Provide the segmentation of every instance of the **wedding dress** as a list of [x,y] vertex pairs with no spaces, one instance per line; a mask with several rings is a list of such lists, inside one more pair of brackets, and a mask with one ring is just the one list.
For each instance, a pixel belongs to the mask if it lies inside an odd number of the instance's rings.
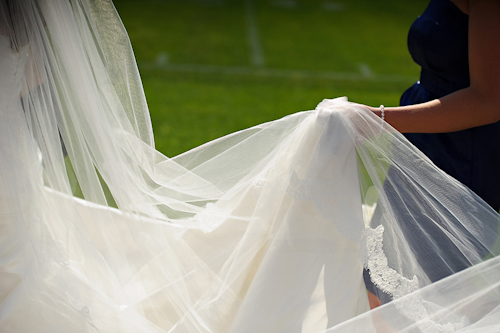
[[[464,186],[442,172],[392,128],[362,107],[342,98],[322,101],[314,111],[302,112],[223,137],[170,159],[155,150],[151,123],[133,53],[124,28],[112,4],[108,0],[0,1],[0,331],[15,332],[322,332],[498,332],[500,325],[498,214]],[[393,301],[370,312],[362,273],[368,267],[371,281]],[[75,198],[72,193],[63,153],[66,149],[84,198]],[[426,266],[430,262],[438,262],[437,271],[446,278],[431,284]],[[431,257],[418,253],[420,242],[435,250]],[[433,229],[419,227],[422,215],[431,220]],[[113,200],[105,198],[109,188]],[[459,273],[457,267],[469,267]]]

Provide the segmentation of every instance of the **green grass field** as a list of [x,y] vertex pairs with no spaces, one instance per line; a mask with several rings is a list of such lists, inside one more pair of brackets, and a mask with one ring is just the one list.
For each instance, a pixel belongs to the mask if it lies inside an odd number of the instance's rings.
[[373,105],[397,105],[402,92],[418,78],[419,69],[413,62],[407,50],[406,37],[410,25],[426,6],[427,0],[402,1],[398,0],[347,0],[341,1],[309,0],[116,0],[115,5],[129,33],[139,66],[152,118],[157,149],[170,157],[226,134],[299,111],[313,109],[322,99],[346,96],[352,101]]

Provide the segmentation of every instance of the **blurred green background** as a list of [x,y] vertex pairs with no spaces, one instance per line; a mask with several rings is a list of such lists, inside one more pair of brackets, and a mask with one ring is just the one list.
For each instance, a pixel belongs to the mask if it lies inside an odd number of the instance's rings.
[[115,0],[115,5],[129,34],[136,56],[151,114],[157,149],[169,156],[174,156],[220,136],[299,111],[313,109],[322,99],[346,96],[352,101],[377,106],[381,104],[388,106],[397,105],[402,92],[418,79],[419,70],[410,57],[406,44],[407,34],[411,24],[427,5],[428,0],[347,0],[343,1],[313,0]]

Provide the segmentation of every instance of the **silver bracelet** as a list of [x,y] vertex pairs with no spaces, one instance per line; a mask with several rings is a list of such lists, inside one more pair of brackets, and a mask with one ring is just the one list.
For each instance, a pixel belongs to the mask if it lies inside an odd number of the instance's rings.
[[385,119],[385,116],[384,105],[380,105],[381,113],[381,118],[384,122]]

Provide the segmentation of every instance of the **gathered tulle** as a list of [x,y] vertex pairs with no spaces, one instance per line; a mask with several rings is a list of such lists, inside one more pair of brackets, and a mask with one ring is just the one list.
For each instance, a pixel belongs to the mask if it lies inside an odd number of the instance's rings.
[[[399,133],[363,107],[341,98],[321,102],[315,110],[295,114],[223,137],[170,159],[155,150],[151,122],[134,56],[125,30],[112,4],[108,0],[0,1],[0,327],[2,331],[135,332],[439,332],[496,332],[500,329],[498,242],[499,215],[471,191],[438,169]],[[366,287],[388,303],[370,312]],[[74,196],[75,183],[81,191],[81,199]]]

